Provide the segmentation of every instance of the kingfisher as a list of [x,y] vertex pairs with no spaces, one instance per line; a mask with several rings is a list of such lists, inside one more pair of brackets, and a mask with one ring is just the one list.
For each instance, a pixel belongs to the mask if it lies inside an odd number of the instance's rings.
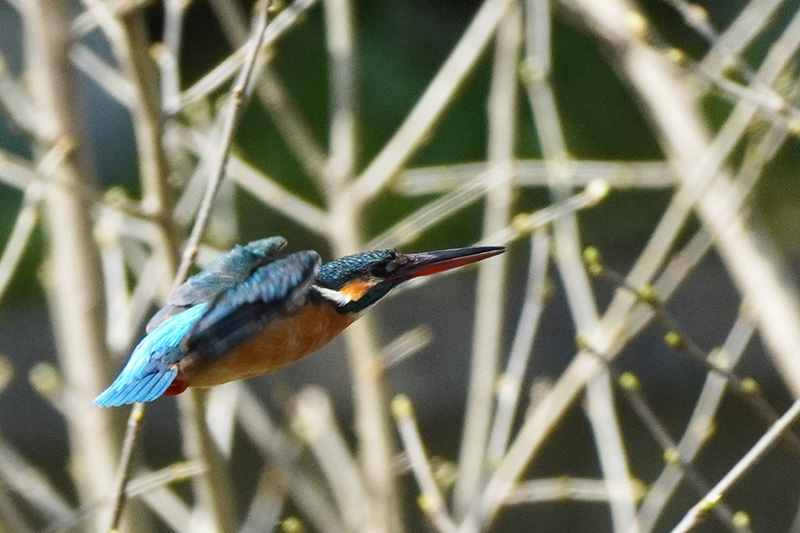
[[279,258],[279,252],[287,245],[283,237],[270,237],[239,246],[219,256],[175,290],[146,326],[146,335],[134,350],[128,362],[112,385],[94,400],[95,404],[105,407],[152,401],[160,397],[180,394],[190,387],[207,387],[271,372],[313,352],[325,345],[395,287],[408,280],[462,266],[503,253],[506,248],[496,246],[474,247],[405,254],[389,249],[375,250],[351,255],[323,264],[318,253],[303,250]]

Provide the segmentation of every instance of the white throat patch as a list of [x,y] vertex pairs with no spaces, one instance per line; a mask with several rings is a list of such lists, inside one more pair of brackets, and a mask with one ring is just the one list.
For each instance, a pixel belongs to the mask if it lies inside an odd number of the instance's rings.
[[314,285],[313,287],[322,297],[340,307],[342,307],[351,302],[352,299],[338,291]]

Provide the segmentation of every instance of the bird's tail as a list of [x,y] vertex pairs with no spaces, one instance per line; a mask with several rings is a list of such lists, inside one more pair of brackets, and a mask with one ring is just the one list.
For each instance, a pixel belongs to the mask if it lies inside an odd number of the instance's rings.
[[141,378],[132,381],[126,377],[121,376],[106,390],[92,402],[102,407],[111,407],[138,402],[148,402],[154,400],[164,394],[177,375],[177,369],[170,368],[165,370],[148,374]]

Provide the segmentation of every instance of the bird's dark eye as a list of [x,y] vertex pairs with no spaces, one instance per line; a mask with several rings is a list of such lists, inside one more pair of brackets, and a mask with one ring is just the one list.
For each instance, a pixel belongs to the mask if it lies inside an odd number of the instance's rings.
[[392,260],[387,260],[387,261],[374,265],[371,269],[371,274],[376,277],[385,277],[393,272],[397,267],[396,263]]
[[400,266],[406,263],[407,261],[406,257],[400,254],[398,254],[372,267],[372,274],[377,277],[386,277],[392,274]]

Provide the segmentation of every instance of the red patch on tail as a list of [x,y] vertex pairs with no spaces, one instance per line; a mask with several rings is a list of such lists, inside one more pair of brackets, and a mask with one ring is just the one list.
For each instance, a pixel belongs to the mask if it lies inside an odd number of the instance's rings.
[[182,381],[175,379],[169,386],[164,393],[164,395],[169,396],[174,396],[182,393],[188,388],[188,384]]

